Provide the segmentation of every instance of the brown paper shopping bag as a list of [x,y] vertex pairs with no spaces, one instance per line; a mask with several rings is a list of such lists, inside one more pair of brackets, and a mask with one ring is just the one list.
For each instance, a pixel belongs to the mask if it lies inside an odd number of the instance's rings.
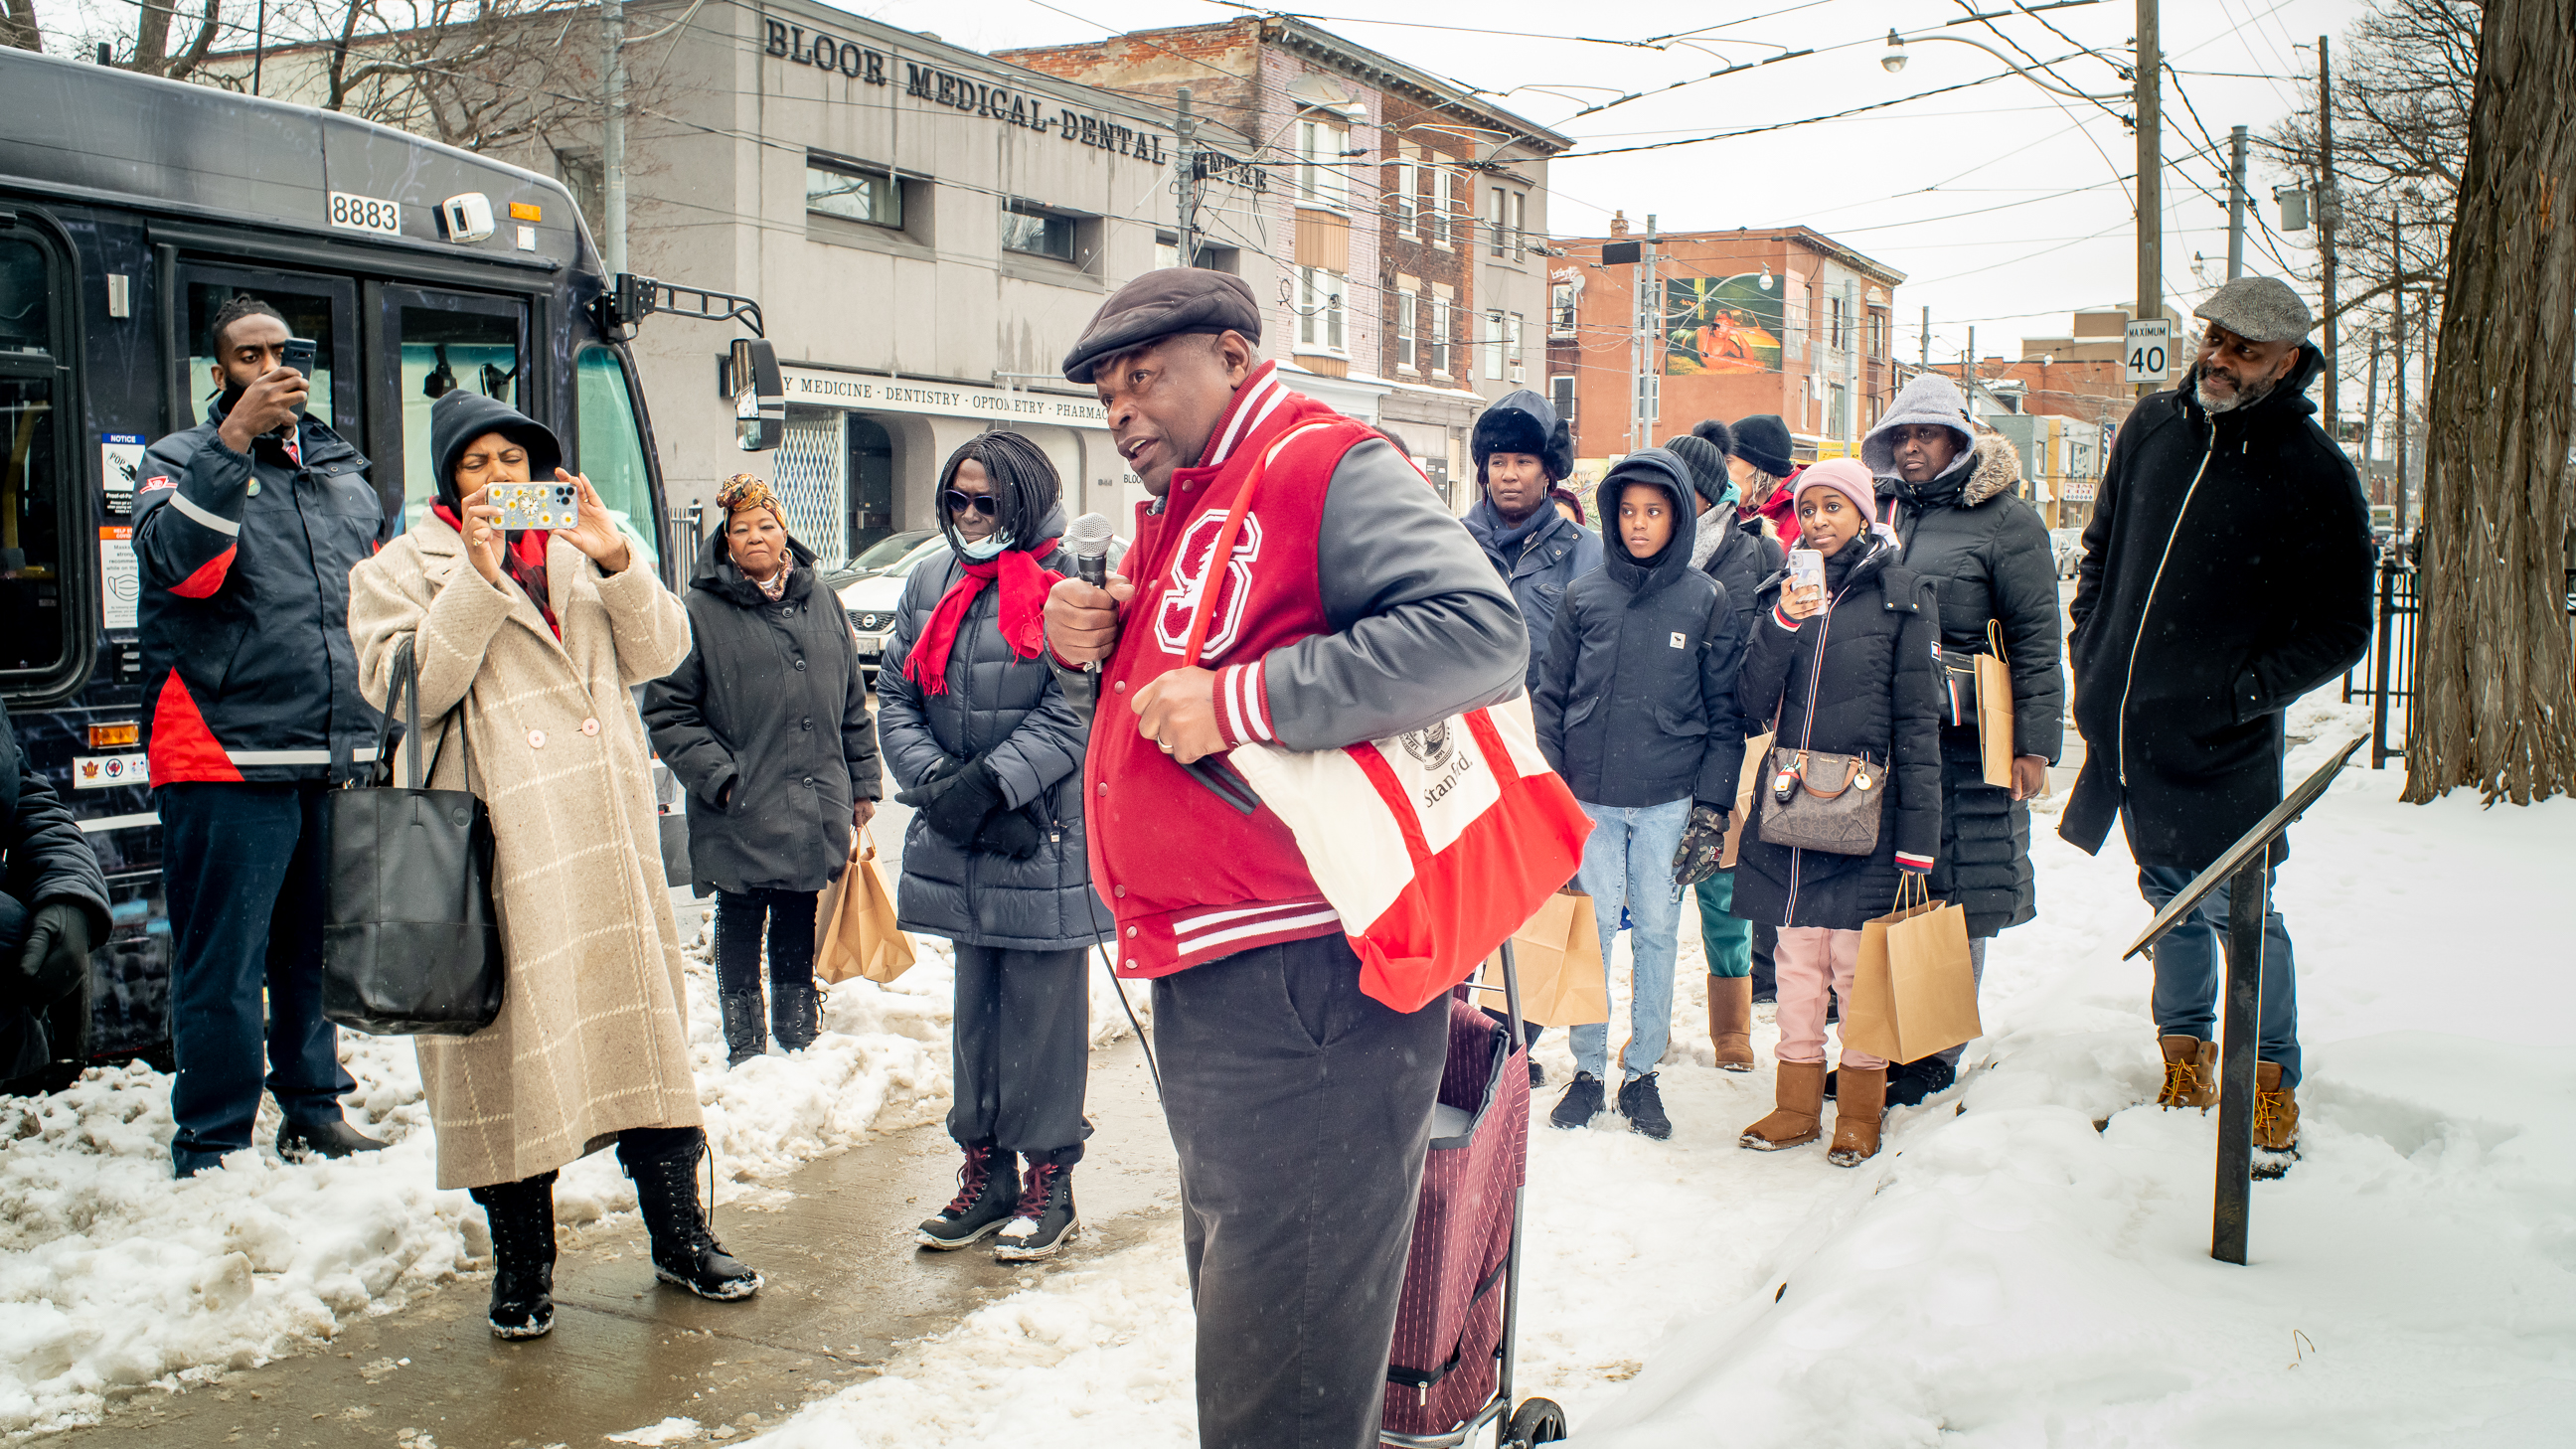
[[[1515,962],[1523,1019],[1550,1027],[1608,1022],[1609,1018],[1607,988],[1592,897],[1577,892],[1560,892],[1548,897],[1533,916],[1514,933]],[[1503,1009],[1503,981],[1498,952],[1485,962],[1476,983],[1476,1003],[1499,1011]]]
[[1974,655],[1976,701],[1982,756],[1982,778],[1987,785],[2008,789],[2013,786],[2012,765],[2015,755],[2015,719],[2010,672],[1997,620],[1988,621],[1988,636],[1991,652]]
[[1908,875],[1890,914],[1865,922],[1851,1001],[1844,1005],[1842,1037],[1845,1047],[1896,1062],[1912,1062],[1982,1034],[1963,907],[1929,899],[1922,878]]
[[1742,836],[1752,813],[1753,798],[1775,736],[1767,731],[1761,735],[1746,740],[1739,776],[1739,785],[1720,863],[1722,869],[1731,869],[1737,864]]
[[818,900],[818,925],[822,931],[816,958],[816,978],[829,984],[861,975],[881,984],[897,979],[914,964],[914,946],[897,924],[895,903],[875,863],[873,842],[861,830],[842,878],[825,892],[833,907],[825,914]]

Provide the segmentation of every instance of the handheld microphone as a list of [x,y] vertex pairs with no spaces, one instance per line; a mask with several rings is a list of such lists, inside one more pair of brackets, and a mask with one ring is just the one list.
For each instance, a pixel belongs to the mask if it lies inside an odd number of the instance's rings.
[[1074,559],[1077,577],[1093,587],[1104,587],[1110,546],[1114,533],[1112,521],[1103,514],[1093,512],[1081,515],[1070,524],[1064,538],[1065,546]]

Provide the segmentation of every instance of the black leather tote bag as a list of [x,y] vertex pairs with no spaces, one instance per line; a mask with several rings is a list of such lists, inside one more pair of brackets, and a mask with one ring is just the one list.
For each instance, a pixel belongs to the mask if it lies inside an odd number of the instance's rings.
[[[495,841],[487,807],[472,791],[422,789],[422,762],[417,668],[411,639],[399,645],[377,760],[367,781],[327,795],[328,894],[324,932],[322,1014],[337,1025],[376,1035],[467,1035],[489,1025],[500,1012],[503,988],[502,941],[491,898]],[[405,714],[407,787],[392,786],[393,719],[398,705]],[[464,750],[460,717],[444,735],[453,732]]]

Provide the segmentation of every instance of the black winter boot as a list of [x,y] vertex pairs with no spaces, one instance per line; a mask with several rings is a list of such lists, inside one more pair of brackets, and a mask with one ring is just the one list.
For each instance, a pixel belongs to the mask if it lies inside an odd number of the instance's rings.
[[1070,1165],[1048,1161],[1031,1163],[1019,1195],[1019,1206],[997,1238],[994,1255],[997,1260],[1011,1262],[1048,1259],[1079,1235],[1080,1226],[1073,1199]]
[[783,1051],[800,1051],[810,1046],[818,1035],[819,1015],[819,990],[809,973],[802,980],[784,979],[774,975],[770,985],[770,1003],[773,1033]]
[[699,1200],[696,1174],[700,1153],[691,1153],[661,1161],[627,1164],[637,1189],[641,1214],[648,1229],[656,1279],[713,1300],[749,1299],[764,1285],[761,1275],[728,1255],[710,1231]]
[[552,1193],[557,1174],[551,1171],[529,1179],[472,1189],[469,1196],[486,1210],[496,1268],[487,1318],[493,1335],[506,1340],[530,1339],[547,1335],[553,1324],[551,1277],[556,1258]]
[[960,1192],[938,1215],[924,1221],[917,1228],[917,1241],[923,1247],[947,1251],[967,1246],[1000,1229],[1015,1214],[1021,1197],[1011,1157],[988,1144],[964,1147],[964,1163],[959,1172]]
[[1618,1112],[1628,1119],[1631,1129],[1656,1141],[1668,1140],[1672,1131],[1672,1124],[1661,1103],[1657,1075],[1651,1072],[1624,1082],[1618,1093]]
[[720,993],[723,1028],[728,1054],[728,1068],[736,1067],[765,1054],[768,1038],[762,991],[755,986],[748,991]]

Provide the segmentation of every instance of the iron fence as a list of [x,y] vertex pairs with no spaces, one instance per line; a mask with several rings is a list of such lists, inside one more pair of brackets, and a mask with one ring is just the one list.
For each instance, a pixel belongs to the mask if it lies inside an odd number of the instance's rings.
[[[2415,565],[2393,550],[2380,564],[2374,605],[2375,619],[2369,651],[2343,678],[2344,702],[2366,697],[2372,705],[2371,767],[2380,770],[2391,757],[2403,757],[2407,748],[2406,731],[2415,690],[2418,657],[2419,573]],[[2392,718],[2397,735],[2391,740]]]

